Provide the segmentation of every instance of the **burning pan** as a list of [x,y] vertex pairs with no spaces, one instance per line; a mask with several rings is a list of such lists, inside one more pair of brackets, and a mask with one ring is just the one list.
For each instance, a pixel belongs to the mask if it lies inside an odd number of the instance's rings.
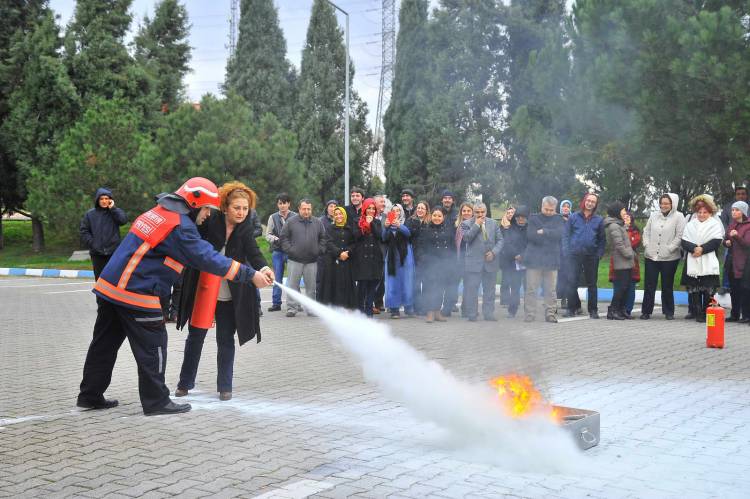
[[581,450],[586,450],[597,445],[600,438],[600,414],[595,411],[559,406],[553,406],[562,427],[569,431]]

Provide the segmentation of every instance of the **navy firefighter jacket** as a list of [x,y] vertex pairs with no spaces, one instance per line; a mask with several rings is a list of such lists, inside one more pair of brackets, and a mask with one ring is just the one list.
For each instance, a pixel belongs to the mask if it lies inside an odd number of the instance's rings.
[[201,271],[221,276],[229,281],[249,283],[256,270],[226,257],[215,251],[210,243],[201,238],[194,223],[187,215],[173,212],[159,205],[138,217],[102,272],[92,291],[103,299],[124,307],[144,311],[161,312],[159,297],[170,294],[172,285],[176,281],[185,264]]

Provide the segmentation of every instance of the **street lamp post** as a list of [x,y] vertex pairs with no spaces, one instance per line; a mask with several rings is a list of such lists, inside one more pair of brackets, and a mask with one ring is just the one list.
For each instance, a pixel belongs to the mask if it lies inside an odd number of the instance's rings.
[[350,76],[349,69],[349,13],[330,0],[326,0],[327,2],[346,16],[345,33],[345,37],[346,41],[345,46],[346,50],[345,73],[345,159],[345,170],[344,174],[345,182],[345,192],[344,194],[345,206],[349,206],[349,141],[350,101],[350,84],[349,80]]

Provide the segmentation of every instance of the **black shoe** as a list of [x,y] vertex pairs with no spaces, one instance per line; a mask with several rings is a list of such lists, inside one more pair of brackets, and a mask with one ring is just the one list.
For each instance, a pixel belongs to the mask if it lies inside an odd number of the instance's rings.
[[468,317],[468,321],[472,322],[476,322],[477,321],[477,317]]
[[627,312],[624,312],[623,314],[625,318],[625,319],[630,320],[634,320],[634,319],[633,315]]
[[607,312],[606,319],[609,320],[613,320],[614,318],[612,308],[611,306],[607,308]]
[[592,319],[599,319],[600,317],[598,313],[598,311],[594,310],[589,313],[589,317]]
[[497,319],[493,316],[485,316],[484,319],[484,321],[497,322]]
[[694,313],[689,313],[683,318],[686,320],[694,320],[696,317]]
[[567,310],[562,314],[563,319],[564,318],[568,318],[575,317],[575,312],[574,312]]
[[674,316],[672,315],[665,315],[665,319],[670,321],[673,320],[674,320]]
[[707,322],[706,321],[706,316],[705,314],[701,314],[697,316],[696,317],[696,322],[703,323]]
[[729,323],[730,322],[738,322],[739,320],[739,318],[729,316],[731,317],[726,318],[725,322]]
[[159,409],[153,410],[148,412],[144,410],[144,415],[148,416],[159,415],[165,415],[183,413],[191,411],[191,406],[189,403],[183,404],[176,404],[170,400],[165,406]]
[[267,308],[269,309],[266,309],[270,312],[280,311],[281,309],[281,305],[273,305]]
[[739,320],[738,323],[743,324],[750,323],[750,318],[743,318]]
[[640,318],[642,320],[649,320],[650,318],[650,314],[644,314],[646,313],[642,314],[641,313]]
[[617,311],[612,312],[612,319],[615,320],[625,320],[626,318],[624,314],[620,311],[615,310]]
[[79,397],[77,400],[77,407],[87,409],[108,409],[113,408],[118,406],[119,402],[115,399],[107,399],[103,398],[97,401],[93,402],[82,399]]

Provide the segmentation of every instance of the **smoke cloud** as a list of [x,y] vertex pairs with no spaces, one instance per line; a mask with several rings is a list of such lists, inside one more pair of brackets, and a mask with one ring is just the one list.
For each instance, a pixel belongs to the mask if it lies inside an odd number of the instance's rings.
[[523,471],[548,472],[569,472],[581,469],[584,458],[566,431],[545,417],[522,419],[514,419],[506,415],[494,391],[488,384],[474,385],[460,381],[436,362],[430,360],[403,340],[392,335],[388,327],[359,313],[328,308],[282,285],[285,292],[323,320],[330,331],[361,365],[366,379],[378,385],[384,395],[402,404],[418,419],[431,422],[445,430],[449,436],[448,445],[468,459],[502,466]]

